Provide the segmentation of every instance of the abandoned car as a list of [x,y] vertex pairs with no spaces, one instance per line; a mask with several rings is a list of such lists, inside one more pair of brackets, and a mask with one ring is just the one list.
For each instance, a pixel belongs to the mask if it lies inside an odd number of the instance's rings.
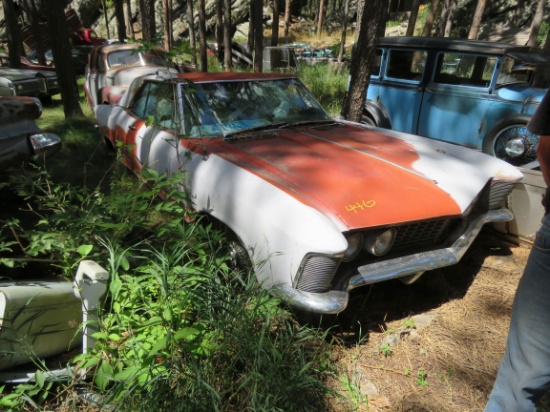
[[537,70],[550,64],[550,56],[545,55],[538,49],[501,43],[432,37],[388,37],[380,39],[369,85],[363,120],[370,124],[475,148],[519,166],[528,164],[536,160],[536,149],[538,137],[528,132],[525,126],[538,106],[548,86],[548,79],[541,78],[547,70]]
[[231,73],[189,73],[176,76],[143,76],[135,80],[117,105],[99,105],[95,112],[100,131],[106,140],[122,151],[126,165],[136,172],[146,168],[169,174],[186,171],[180,188],[189,192],[191,201],[189,206],[225,226],[235,239],[237,256],[248,253],[259,283],[292,305],[312,312],[338,313],[347,307],[350,290],[367,284],[398,278],[410,283],[426,271],[454,264],[459,261],[485,223],[512,219],[512,212],[502,207],[504,198],[522,176],[515,167],[494,157],[458,146],[403,133],[331,118],[297,77],[291,75]]
[[56,152],[61,148],[61,139],[55,134],[42,132],[34,122],[41,114],[42,107],[38,99],[29,97],[0,97],[0,120],[2,123],[0,130],[0,170],[2,172],[11,167],[17,167],[30,160],[37,158],[51,155]]
[[49,69],[38,69],[35,67],[31,67],[24,65],[19,69],[9,67],[7,55],[0,53],[0,96],[26,96],[37,97],[46,100],[50,100],[52,96],[60,92],[57,76],[55,72]]
[[159,47],[151,51],[144,51],[143,46],[137,43],[104,45],[94,48],[89,54],[84,88],[90,107],[94,108],[98,104],[104,103],[115,104],[120,98],[133,79],[139,76],[163,70],[174,74],[178,74],[178,69],[166,58],[167,52]]

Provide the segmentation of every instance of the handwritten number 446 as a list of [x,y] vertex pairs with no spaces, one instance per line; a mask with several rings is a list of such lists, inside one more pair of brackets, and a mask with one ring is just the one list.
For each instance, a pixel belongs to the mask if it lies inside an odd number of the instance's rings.
[[364,211],[375,206],[376,205],[376,201],[372,200],[362,200],[361,202],[357,202],[353,204],[349,204],[345,206],[346,210],[346,211],[351,212],[358,213],[358,211]]

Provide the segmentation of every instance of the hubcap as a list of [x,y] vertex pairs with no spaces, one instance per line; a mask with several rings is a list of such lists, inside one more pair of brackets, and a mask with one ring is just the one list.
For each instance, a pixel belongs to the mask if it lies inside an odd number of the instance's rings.
[[506,143],[505,148],[506,153],[509,157],[514,158],[521,156],[525,153],[526,149],[526,145],[524,139],[520,138],[515,138],[510,140]]

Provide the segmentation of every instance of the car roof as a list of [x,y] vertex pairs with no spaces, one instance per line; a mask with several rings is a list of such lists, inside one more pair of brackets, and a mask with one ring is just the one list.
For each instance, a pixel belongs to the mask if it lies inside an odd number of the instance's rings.
[[[108,54],[114,51],[127,50],[131,50],[141,48],[143,48],[143,45],[138,43],[115,43],[111,44],[104,44],[96,47],[95,51]],[[153,47],[154,51],[158,51],[166,53],[166,50],[159,46]]]
[[505,54],[512,55],[512,54],[525,56],[529,54],[541,54],[542,49],[526,46],[521,46],[498,42],[492,42],[486,41],[451,38],[435,37],[424,37],[420,36],[406,37],[396,36],[394,37],[384,37],[379,39],[379,46],[402,47],[409,47],[429,49],[444,49],[463,52],[481,52],[489,54],[503,55]]
[[176,82],[188,80],[188,81],[204,83],[209,82],[231,81],[252,80],[264,80],[296,78],[297,76],[290,74],[268,73],[256,73],[234,72],[190,72],[188,73],[183,73],[175,75],[170,79]]

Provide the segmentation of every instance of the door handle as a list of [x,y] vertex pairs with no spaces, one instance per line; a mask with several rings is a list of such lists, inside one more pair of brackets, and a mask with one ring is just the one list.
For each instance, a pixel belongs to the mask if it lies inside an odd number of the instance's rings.
[[132,125],[130,125],[129,128],[131,130],[135,130],[138,128],[136,126]]

